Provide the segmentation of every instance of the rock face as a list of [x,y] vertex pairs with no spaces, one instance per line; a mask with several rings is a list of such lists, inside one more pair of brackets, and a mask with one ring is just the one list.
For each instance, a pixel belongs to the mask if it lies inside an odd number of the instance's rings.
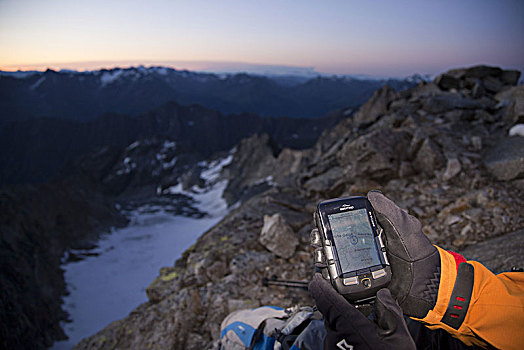
[[278,213],[271,216],[267,215],[264,215],[264,224],[261,231],[259,239],[260,243],[270,251],[277,256],[287,259],[291,258],[295,252],[296,247],[299,243],[297,238],[291,227],[287,224],[282,216]]
[[516,137],[511,137],[502,141],[489,150],[486,154],[484,161],[487,168],[498,180],[506,181],[516,179],[524,178],[524,137],[514,136]]
[[354,117],[354,123],[358,126],[363,126],[368,125],[372,123],[386,112],[388,108],[389,103],[394,99],[396,93],[394,89],[387,85],[377,90],[373,95],[359,110]]
[[[170,102],[149,112],[138,116],[109,114],[87,122],[75,122],[51,118],[22,121],[0,128],[0,183],[9,184],[18,184],[47,181],[55,177],[67,161],[96,150],[106,150],[105,164],[110,166],[111,158],[137,142],[150,142],[149,152],[155,147],[155,143],[162,144],[165,140],[176,143],[176,147],[163,155],[179,157],[177,163],[184,165],[201,161],[220,151],[227,151],[243,139],[257,133],[261,134],[266,133],[280,146],[298,149],[311,147],[315,143],[322,131],[338,122],[343,115],[335,113],[316,119],[292,118],[267,118],[252,114],[226,115],[198,105],[185,106]],[[137,153],[130,148],[128,153]]]
[[[179,348],[190,349],[218,349],[220,321],[234,309],[269,305],[290,306],[294,304],[313,304],[306,291],[262,285],[261,279],[275,275],[281,279],[309,281],[313,270],[309,233],[313,225],[312,215],[319,200],[346,195],[365,195],[370,189],[379,189],[400,206],[421,220],[424,232],[432,242],[446,249],[467,251],[469,256],[474,256],[478,245],[480,254],[486,246],[478,244],[512,233],[512,240],[522,241],[524,191],[519,177],[499,177],[489,170],[490,150],[508,140],[508,131],[514,123],[506,117],[510,104],[499,103],[501,96],[512,89],[519,75],[515,72],[482,66],[448,72],[434,81],[397,93],[386,89],[376,94],[375,100],[358,112],[359,118],[345,118],[336,126],[324,132],[314,147],[302,151],[280,150],[273,152],[268,138],[257,136],[238,145],[235,157],[243,165],[235,168],[234,161],[224,174],[245,193],[258,186],[257,179],[272,177],[263,191],[255,191],[219,223],[207,232],[171,266],[161,269],[157,278],[147,289],[149,300],[132,311],[129,316],[108,326],[95,335],[83,340],[75,349]],[[506,251],[491,258],[494,266],[504,268],[506,261],[502,256],[520,256],[522,245],[504,245],[500,241],[493,245]],[[265,235],[283,236],[294,247],[294,253],[280,251],[260,237],[263,230]],[[285,221],[290,228],[271,233],[272,222]],[[510,161],[499,165],[502,174],[511,173],[515,164]],[[248,173],[247,180],[235,176]],[[234,188],[229,194],[235,196]]]
[[65,335],[58,323],[67,320],[68,315],[61,310],[61,297],[65,287],[63,272],[59,265],[64,252],[69,247],[81,248],[95,240],[97,236],[111,225],[125,224],[125,220],[108,201],[100,196],[94,195],[92,189],[78,188],[69,183],[62,183],[53,185],[20,187],[15,189],[0,189],[0,271],[0,292],[2,296],[0,304],[0,349],[44,349],[52,345],[55,339],[65,339]]
[[469,89],[475,89],[476,87],[480,87],[491,93],[495,93],[499,92],[509,85],[516,85],[519,79],[521,73],[519,71],[511,70],[503,70],[497,67],[483,66],[476,66],[471,68],[461,69],[455,69],[441,75],[436,78],[435,81],[439,87],[445,90],[455,89],[457,90],[466,88]]

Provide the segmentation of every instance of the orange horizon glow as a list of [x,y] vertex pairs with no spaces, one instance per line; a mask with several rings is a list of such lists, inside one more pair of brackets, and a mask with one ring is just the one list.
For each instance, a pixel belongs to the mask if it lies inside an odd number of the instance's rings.
[[6,71],[54,69],[93,70],[135,66],[162,66],[192,70],[211,70],[215,67],[233,67],[235,63],[240,65],[285,66],[307,69],[323,74],[363,74],[387,76],[404,76],[416,73],[435,74],[452,68],[484,64],[524,71],[524,2],[514,0],[491,1],[479,0],[424,2],[413,0],[363,2],[355,0],[333,0],[330,5],[306,0],[283,7],[280,1],[268,0],[262,3],[227,0],[216,2],[200,0],[177,2],[129,0],[124,3],[99,0],[80,2],[57,0],[52,2],[3,0],[0,4],[0,69]]

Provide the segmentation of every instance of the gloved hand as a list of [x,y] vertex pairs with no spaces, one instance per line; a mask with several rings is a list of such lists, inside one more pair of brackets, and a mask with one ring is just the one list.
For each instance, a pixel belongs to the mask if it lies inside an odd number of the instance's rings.
[[324,349],[416,349],[415,344],[408,331],[401,309],[392,297],[389,289],[382,289],[378,291],[375,306],[377,324],[372,322],[353,306],[346,301],[318,272],[309,285],[309,290],[316,303],[318,309],[324,317],[327,333],[324,343]]
[[378,222],[383,229],[386,237],[387,256],[391,265],[392,278],[388,288],[406,315],[421,318],[425,317],[428,311],[435,306],[440,279],[440,257],[437,250],[422,231],[422,226],[419,220],[405,212],[381,193],[377,191],[370,191],[367,196],[374,209]]

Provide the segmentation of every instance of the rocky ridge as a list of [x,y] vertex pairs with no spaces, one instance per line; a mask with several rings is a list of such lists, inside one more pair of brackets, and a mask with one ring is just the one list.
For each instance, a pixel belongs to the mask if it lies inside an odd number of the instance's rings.
[[69,181],[39,186],[22,186],[0,189],[0,272],[0,295],[0,349],[44,349],[52,345],[55,340],[67,338],[59,324],[69,318],[62,309],[62,295],[65,290],[65,280],[60,266],[65,250],[91,246],[96,239],[112,225],[124,226],[127,221],[111,202],[91,188],[79,188]]
[[[494,269],[508,269],[514,264],[522,264],[524,221],[521,209],[524,203],[524,149],[521,136],[508,136],[509,129],[522,122],[522,86],[516,86],[520,73],[482,66],[447,72],[429,83],[422,83],[410,90],[396,92],[387,87],[382,88],[363,106],[354,118],[344,119],[335,127],[326,131],[313,148],[300,151],[274,149],[270,137],[255,136],[240,143],[235,150],[232,162],[221,171],[231,185],[224,194],[230,203],[243,202],[215,226],[208,231],[171,266],[162,268],[154,282],[146,289],[149,301],[135,308],[126,318],[112,323],[95,335],[80,342],[75,349],[122,349],[133,348],[156,349],[197,349],[218,347],[220,322],[230,311],[262,305],[291,306],[295,304],[313,304],[306,290],[263,285],[261,280],[274,275],[281,279],[308,281],[312,273],[312,261],[309,237],[315,205],[319,200],[344,195],[364,195],[371,189],[379,189],[403,208],[419,218],[423,224],[423,230],[435,244],[476,257],[491,241],[490,252],[498,252],[486,262]],[[275,231],[271,221],[278,221],[286,230]],[[267,243],[281,237],[279,249]],[[511,234],[512,245],[507,245],[506,234]],[[286,239],[292,231],[295,239]]]

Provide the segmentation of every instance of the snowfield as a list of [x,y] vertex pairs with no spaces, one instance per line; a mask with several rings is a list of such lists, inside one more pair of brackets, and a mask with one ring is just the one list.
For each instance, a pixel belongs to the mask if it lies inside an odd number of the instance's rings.
[[[222,219],[228,213],[228,206],[222,196],[228,181],[220,179],[221,170],[232,161],[234,149],[228,156],[209,163],[205,162],[198,164],[203,167],[201,176],[205,181],[205,188],[194,186],[190,191],[184,191],[181,184],[164,189],[161,194],[181,193],[193,197],[200,211],[208,214],[201,219],[174,216],[158,206],[144,206],[128,214],[131,221],[127,227],[114,230],[100,239],[96,248],[88,250],[71,250],[64,256],[62,265],[68,290],[70,294],[64,298],[64,309],[69,313],[71,322],[61,325],[70,339],[53,344],[52,349],[70,349],[82,339],[92,335],[112,322],[125,317],[132,310],[142,303],[147,301],[145,290],[153,281],[161,267],[172,266],[185,250],[195,243],[198,237]],[[131,160],[123,160],[126,165],[131,166]],[[165,146],[174,147],[174,143]]]

